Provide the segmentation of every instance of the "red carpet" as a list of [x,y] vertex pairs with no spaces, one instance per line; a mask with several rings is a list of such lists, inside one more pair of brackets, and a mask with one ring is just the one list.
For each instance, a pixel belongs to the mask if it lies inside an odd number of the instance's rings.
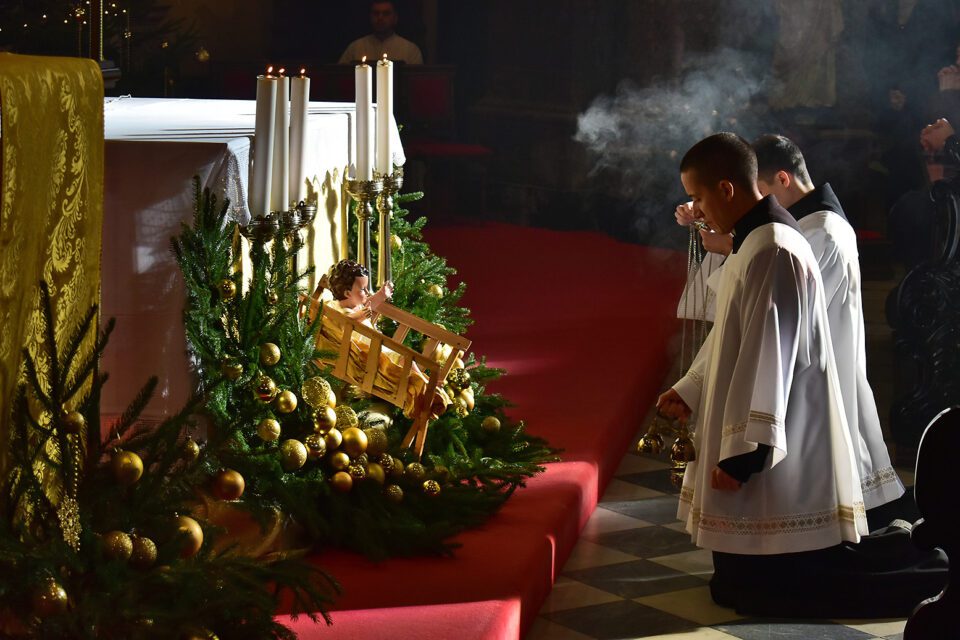
[[463,303],[472,310],[476,323],[470,331],[476,353],[487,355],[489,363],[509,372],[494,388],[516,404],[515,415],[526,420],[529,429],[564,450],[563,462],[548,465],[548,471],[517,492],[501,511],[484,526],[461,534],[455,558],[394,559],[377,565],[351,553],[331,552],[315,559],[345,587],[329,630],[303,620],[292,624],[302,638],[380,638],[428,640],[518,638],[530,627],[589,515],[660,388],[669,365],[667,347],[678,326],[674,314],[685,276],[683,256],[675,252],[619,243],[601,234],[560,232],[499,225],[433,229],[428,238],[435,252],[446,257],[469,287]]

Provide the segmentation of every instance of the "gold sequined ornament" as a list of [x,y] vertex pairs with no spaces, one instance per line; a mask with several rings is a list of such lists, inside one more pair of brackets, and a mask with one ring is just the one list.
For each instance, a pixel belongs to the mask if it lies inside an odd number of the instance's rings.
[[260,376],[257,380],[255,390],[255,394],[261,402],[268,403],[272,401],[277,394],[277,388],[275,382],[268,376]]
[[283,390],[276,396],[275,405],[277,411],[284,414],[288,414],[296,410],[298,403],[296,395],[292,392],[288,390]]
[[41,618],[47,617],[64,613],[67,609],[68,601],[68,597],[66,591],[53,577],[49,577],[34,589],[31,600],[33,614]]
[[309,435],[304,439],[304,443],[307,449],[309,460],[316,460],[323,457],[326,452],[326,443],[323,436],[314,433]]
[[218,284],[217,289],[221,299],[224,300],[229,300],[234,298],[237,292],[237,285],[232,279],[223,279]]
[[115,478],[120,484],[129,485],[136,483],[142,475],[144,469],[142,460],[136,453],[122,450],[116,450],[113,455],[111,461],[112,470]]
[[196,441],[191,438],[187,438],[187,439],[182,446],[181,451],[182,457],[189,462],[196,460],[200,454],[200,448]]
[[427,289],[427,294],[438,299],[444,295],[444,290],[440,285],[436,284],[430,284]]
[[331,429],[324,434],[327,450],[332,451],[339,448],[343,440],[341,432],[337,429]]
[[434,497],[439,496],[441,490],[441,486],[437,481],[433,480],[425,480],[422,485],[423,491],[427,496]]
[[355,481],[363,480],[366,476],[366,469],[363,465],[359,464],[351,464],[348,468],[348,472]]
[[317,409],[314,418],[314,429],[317,433],[324,434],[335,427],[337,423],[337,415],[334,409],[328,406]]
[[469,372],[462,368],[454,368],[447,378],[447,383],[458,392],[469,387],[471,378]]
[[330,465],[334,470],[343,471],[347,469],[351,463],[349,456],[344,452],[335,452],[329,455],[328,461]]
[[376,427],[371,427],[363,430],[367,440],[367,444],[365,450],[368,455],[373,457],[377,457],[381,455],[387,450],[388,444],[388,438],[384,429]]
[[266,442],[274,442],[281,436],[281,425],[275,418],[264,418],[258,423],[257,432],[259,438]]
[[389,453],[384,453],[377,457],[377,461],[381,466],[384,470],[387,475],[392,473],[394,459]]
[[141,536],[135,535],[131,537],[132,543],[132,552],[129,563],[136,568],[141,570],[150,568],[156,562],[157,556],[157,548],[155,543],[151,539]]
[[332,388],[328,382],[321,377],[316,376],[304,380],[301,389],[301,395],[310,407],[318,411],[331,405],[331,399],[335,404],[335,397]]
[[278,346],[273,343],[263,343],[259,349],[259,361],[264,366],[272,367],[279,363],[281,356],[281,352]]
[[70,434],[77,434],[85,427],[86,421],[83,415],[77,411],[68,411],[64,410],[61,414],[59,424],[65,433]]
[[338,428],[342,431],[351,427],[357,427],[359,423],[358,417],[355,411],[348,405],[341,405],[335,408],[337,419]]
[[230,469],[224,469],[219,472],[215,478],[213,483],[214,493],[219,499],[229,501],[236,500],[241,497],[245,489],[245,481],[242,475],[237,471]]
[[339,471],[332,475],[331,482],[332,486],[338,491],[343,492],[349,492],[353,485],[353,479],[351,475],[344,471]]
[[298,440],[293,439],[289,439],[280,444],[280,455],[281,465],[285,471],[290,472],[302,468],[307,459],[308,453],[304,444]]
[[497,417],[493,416],[488,416],[482,421],[481,426],[484,430],[490,433],[495,433],[499,431],[501,427],[500,421]]
[[180,556],[184,558],[188,558],[197,554],[200,550],[203,544],[203,533],[202,529],[196,520],[188,516],[178,516],[175,521],[176,533],[180,538],[182,546],[181,547]]
[[385,487],[384,492],[386,496],[390,501],[394,503],[398,503],[402,502],[403,498],[403,491],[401,487],[395,484],[392,484]]
[[453,399],[453,406],[454,412],[457,417],[462,418],[466,417],[469,413],[468,405],[466,400],[462,396],[458,396]]
[[409,479],[416,482],[422,481],[425,477],[426,471],[423,465],[417,462],[412,462],[407,465],[405,469],[404,475]]
[[367,478],[376,482],[381,485],[385,484],[386,475],[383,467],[377,463],[368,463],[366,469],[366,474]]
[[368,442],[367,436],[362,430],[357,427],[351,427],[346,429],[342,432],[343,438],[343,449],[352,457],[357,457],[365,452]]
[[119,560],[124,562],[130,559],[133,549],[131,537],[127,533],[120,531],[111,531],[102,535],[102,541],[104,553],[109,559]]
[[230,358],[225,358],[221,363],[221,373],[228,379],[234,381],[240,378],[243,373],[243,365]]

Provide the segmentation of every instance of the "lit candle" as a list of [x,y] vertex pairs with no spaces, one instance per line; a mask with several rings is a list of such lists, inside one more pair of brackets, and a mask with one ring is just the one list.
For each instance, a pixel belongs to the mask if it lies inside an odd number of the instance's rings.
[[290,115],[289,100],[289,78],[284,76],[285,69],[279,69],[280,77],[276,80],[277,87],[275,125],[273,156],[272,185],[270,203],[271,211],[286,211],[289,206],[289,122]]
[[383,59],[377,62],[377,102],[376,125],[376,169],[381,175],[386,176],[391,174],[393,169],[390,134],[390,127],[393,110],[393,64],[384,53]]
[[310,90],[310,79],[305,76],[305,69],[301,69],[299,77],[291,78],[291,108],[290,131],[290,178],[289,191],[294,203],[298,203],[306,197],[305,178],[306,129]]
[[266,75],[257,77],[256,107],[253,157],[253,176],[249,190],[248,205],[253,216],[268,214],[270,210],[271,190],[271,176],[273,161],[273,155],[277,84],[269,67]]
[[366,64],[366,57],[364,56],[361,64],[356,67],[355,71],[356,93],[355,101],[357,153],[356,159],[357,171],[356,178],[360,180],[372,180],[372,164],[374,152],[374,141],[370,125],[372,110],[372,71],[370,66]]

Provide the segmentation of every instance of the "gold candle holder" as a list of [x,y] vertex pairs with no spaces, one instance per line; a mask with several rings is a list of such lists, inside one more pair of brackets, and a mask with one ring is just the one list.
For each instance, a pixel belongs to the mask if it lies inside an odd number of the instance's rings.
[[394,205],[393,196],[403,187],[403,167],[395,167],[393,173],[382,177],[382,190],[376,200],[377,209],[379,213],[377,288],[382,288],[386,282],[392,281],[391,236],[391,223]]
[[383,182],[376,177],[372,180],[347,180],[347,192],[356,203],[355,214],[358,220],[357,249],[357,261],[369,270],[371,269],[371,260],[370,223],[373,216],[374,204],[383,187]]

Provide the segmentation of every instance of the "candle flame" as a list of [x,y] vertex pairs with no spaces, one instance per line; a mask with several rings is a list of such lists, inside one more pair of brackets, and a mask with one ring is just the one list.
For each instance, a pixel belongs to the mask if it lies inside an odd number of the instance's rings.
[[285,73],[285,68],[280,68],[278,71],[280,77],[283,77]]
[[267,77],[271,77],[271,75],[273,71],[273,67],[272,65],[267,67],[267,71],[266,73]]
[[301,77],[305,77],[305,68],[301,68],[300,71],[300,75]]
[[385,53],[383,55],[383,60],[386,61],[388,60],[388,55],[389,54]]
[[367,56],[364,55],[361,60],[362,64],[365,64],[366,62]]

